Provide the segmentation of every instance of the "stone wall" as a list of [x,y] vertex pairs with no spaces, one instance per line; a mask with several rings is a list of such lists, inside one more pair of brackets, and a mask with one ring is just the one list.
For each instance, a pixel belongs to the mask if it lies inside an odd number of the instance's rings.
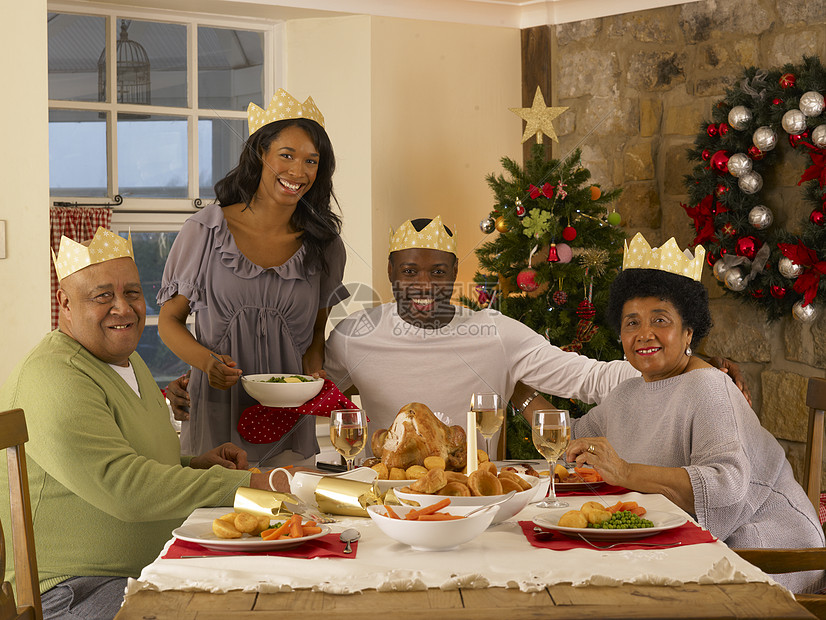
[[[554,124],[560,138],[553,155],[559,158],[580,145],[584,165],[590,169],[595,181],[606,187],[623,187],[623,194],[616,205],[629,236],[640,230],[654,245],[674,236],[682,247],[692,243],[695,231],[680,204],[689,202],[682,178],[692,170],[686,154],[703,122],[711,119],[711,109],[748,65],[768,69],[788,63],[800,64],[804,55],[822,55],[826,49],[826,3],[801,0],[703,0],[691,3],[556,26],[552,63],[554,78],[554,105],[571,106]],[[805,404],[806,378],[826,376],[826,310],[813,324],[803,325],[789,318],[769,325],[763,315],[740,302],[725,296],[710,274],[705,275],[716,325],[704,344],[704,353],[725,356],[738,362],[746,375],[756,410],[764,426],[780,439],[799,479],[802,469],[808,414]],[[804,169],[802,157],[785,147],[785,160],[766,178],[762,196],[784,226],[790,227],[812,208],[804,205],[796,184]]]

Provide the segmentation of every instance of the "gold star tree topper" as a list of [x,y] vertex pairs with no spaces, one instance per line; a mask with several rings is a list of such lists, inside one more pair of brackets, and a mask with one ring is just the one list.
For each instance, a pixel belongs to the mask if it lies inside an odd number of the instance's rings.
[[525,130],[522,138],[522,144],[535,134],[537,138],[537,143],[541,144],[543,141],[543,133],[558,143],[557,135],[551,122],[569,108],[567,107],[546,107],[544,99],[540,88],[538,85],[531,108],[508,108],[513,112],[527,122]]

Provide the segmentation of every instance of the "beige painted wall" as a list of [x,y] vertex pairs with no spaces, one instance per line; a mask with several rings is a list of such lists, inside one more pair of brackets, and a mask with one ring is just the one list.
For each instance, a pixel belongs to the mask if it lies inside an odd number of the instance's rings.
[[0,8],[0,20],[7,25],[0,40],[0,57],[4,58],[0,72],[6,93],[14,93],[18,96],[0,98],[0,134],[3,138],[3,147],[0,151],[0,185],[3,189],[0,199],[0,219],[6,222],[6,258],[0,260],[0,385],[4,382],[14,365],[50,328],[49,291],[48,156],[47,93],[47,29],[45,0],[29,0],[25,2],[4,2]]

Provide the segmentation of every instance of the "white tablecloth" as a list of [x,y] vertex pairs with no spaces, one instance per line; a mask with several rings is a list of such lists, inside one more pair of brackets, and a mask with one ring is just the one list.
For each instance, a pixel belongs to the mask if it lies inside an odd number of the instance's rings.
[[[375,589],[383,591],[501,587],[518,588],[523,591],[537,591],[556,583],[571,583],[575,585],[618,585],[622,584],[677,585],[688,582],[709,583],[773,582],[769,576],[740,558],[722,542],[690,545],[667,549],[620,551],[581,549],[558,551],[531,547],[516,521],[530,520],[543,510],[531,505],[512,519],[490,528],[480,536],[452,551],[442,552],[420,552],[387,537],[375,527],[369,518],[342,517],[332,526],[335,533],[352,526],[362,532],[356,559],[318,558],[310,560],[268,556],[220,557],[192,559],[157,559],[143,570],[138,580],[129,580],[127,595],[143,589],[223,592],[232,590],[278,592],[304,588],[339,594]],[[663,496],[630,493],[620,496],[565,498],[576,509],[586,501],[597,499],[608,506],[619,499],[637,502],[648,510],[686,514]],[[225,508],[197,509],[186,523],[207,522],[229,511]]]

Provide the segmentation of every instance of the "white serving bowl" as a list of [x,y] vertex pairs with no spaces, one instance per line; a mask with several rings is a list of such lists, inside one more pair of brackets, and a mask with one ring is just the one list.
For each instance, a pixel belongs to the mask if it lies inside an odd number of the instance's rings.
[[[318,395],[324,383],[323,379],[304,375],[288,374],[271,374],[264,374],[242,375],[241,383],[248,394],[262,405],[270,407],[298,407]],[[307,382],[293,383],[285,383],[265,382],[271,377],[290,377],[292,376],[300,376],[312,380]]]
[[[539,483],[539,478],[520,474],[521,477],[530,483],[532,488],[517,493],[510,499],[499,506],[499,510],[492,522],[494,524],[500,523],[514,516],[526,507],[534,498],[536,494],[536,488]],[[458,497],[450,496],[451,507],[477,507],[490,504],[502,499],[504,495],[494,495],[492,496],[480,496]],[[404,503],[417,503],[422,507],[435,503],[444,499],[449,496],[434,495],[404,492],[397,488],[394,491],[397,498]]]
[[[404,506],[394,506],[393,510],[401,519],[394,519],[387,516],[386,507],[382,505],[372,505],[367,507],[368,514],[381,531],[389,537],[399,542],[409,545],[415,550],[426,551],[445,551],[453,549],[473,539],[486,530],[496,516],[500,507],[493,506],[467,518],[445,521],[423,521],[405,520],[404,516],[414,507]],[[455,515],[464,515],[474,510],[474,507],[451,505],[441,511]]]

